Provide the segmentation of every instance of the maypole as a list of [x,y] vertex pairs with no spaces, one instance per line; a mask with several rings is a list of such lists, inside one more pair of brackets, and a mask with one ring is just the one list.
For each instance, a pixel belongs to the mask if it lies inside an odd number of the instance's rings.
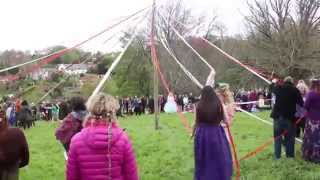
[[[159,81],[157,72],[157,68],[155,63],[153,63],[154,70],[154,81],[153,85],[154,89],[154,112],[155,124],[155,128],[156,130],[159,129],[159,106],[158,102],[159,92]],[[151,57],[153,62],[155,61],[155,49],[154,45],[155,29],[155,19],[156,5],[155,0],[153,0],[152,20],[151,23],[151,35],[150,39],[151,47]]]

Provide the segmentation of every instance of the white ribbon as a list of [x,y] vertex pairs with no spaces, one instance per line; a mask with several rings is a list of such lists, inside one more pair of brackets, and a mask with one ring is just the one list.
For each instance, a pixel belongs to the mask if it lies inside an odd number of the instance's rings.
[[[93,92],[89,98],[87,102],[87,105],[91,102],[92,98],[99,93],[107,79],[109,78],[112,72],[116,67],[119,63],[125,53],[133,41],[137,34],[137,26],[142,22],[140,21],[135,25],[134,30],[134,32],[132,36],[122,51],[118,56],[114,62],[112,63],[110,67],[101,80],[98,85]],[[143,20],[145,16],[142,16],[144,17],[140,20]]]
[[203,85],[189,72],[177,58],[173,53],[173,52],[169,50],[169,48],[165,43],[161,37],[160,39],[163,46],[171,56],[176,62],[186,75],[201,89],[203,88]]
[[209,81],[212,83],[214,83],[214,79],[215,71],[213,67],[207,62],[207,60],[200,55],[186,40],[175,28],[172,24],[167,21],[162,14],[158,11],[158,12],[161,17],[171,28],[179,38],[183,41],[185,45],[189,47],[193,52],[195,54],[199,57],[199,59],[207,65],[211,71],[210,75],[209,75],[208,79],[212,79]]

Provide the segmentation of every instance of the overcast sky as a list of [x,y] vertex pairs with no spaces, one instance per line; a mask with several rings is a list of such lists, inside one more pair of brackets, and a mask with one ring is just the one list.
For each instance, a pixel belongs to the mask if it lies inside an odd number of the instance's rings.
[[[120,18],[130,14],[151,4],[153,0],[0,0],[0,51],[7,49],[34,50],[39,49],[43,49],[50,46],[60,44],[70,46],[75,44],[100,31]],[[185,0],[185,4],[195,10],[195,12],[206,12],[210,15],[213,10],[218,14],[219,20],[225,24],[228,30],[227,34],[239,34],[244,33],[243,14],[247,13],[245,0]],[[103,42],[126,25],[124,25],[101,37],[94,42],[87,44],[83,48],[87,49],[98,50],[111,48],[116,42],[116,40],[103,44]],[[167,0],[158,0],[159,3],[163,3]]]

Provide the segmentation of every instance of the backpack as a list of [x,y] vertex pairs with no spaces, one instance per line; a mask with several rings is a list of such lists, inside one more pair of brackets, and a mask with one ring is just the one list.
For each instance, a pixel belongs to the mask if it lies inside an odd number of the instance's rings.
[[71,113],[63,120],[63,121],[61,125],[57,129],[55,133],[56,139],[60,141],[63,144],[69,144],[71,140],[74,135],[81,131],[82,127],[82,121],[73,117]]

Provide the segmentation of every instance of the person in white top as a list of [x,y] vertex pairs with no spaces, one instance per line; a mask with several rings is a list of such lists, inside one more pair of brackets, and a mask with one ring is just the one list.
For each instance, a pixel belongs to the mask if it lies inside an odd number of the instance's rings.
[[304,80],[299,80],[297,86],[296,85],[297,88],[300,92],[304,100],[305,100],[305,98],[308,92],[309,92],[309,88],[306,84]]
[[219,86],[216,91],[222,103],[225,116],[225,121],[223,121],[229,125],[231,125],[233,120],[236,108],[234,100],[233,95],[229,88],[229,85],[225,83],[220,83]]
[[15,120],[13,116],[14,114],[12,113],[16,113],[14,111],[14,104],[10,104],[6,111],[6,118],[10,126],[16,126],[16,124]]
[[183,108],[184,106],[183,110],[186,111],[189,101],[189,99],[187,95],[186,94],[183,98]]
[[175,99],[173,93],[170,92],[167,98],[167,101],[164,107],[164,111],[167,113],[176,113],[177,111],[177,105],[175,101]]

